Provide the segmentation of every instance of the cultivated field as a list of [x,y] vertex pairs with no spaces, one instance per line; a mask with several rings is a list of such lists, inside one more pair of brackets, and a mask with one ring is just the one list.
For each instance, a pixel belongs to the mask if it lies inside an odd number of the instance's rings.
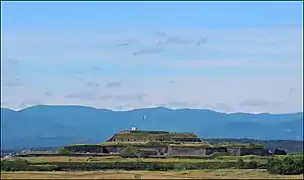
[[275,175],[269,174],[266,170],[254,169],[220,169],[216,170],[199,170],[177,171],[112,171],[97,171],[69,172],[26,172],[22,171],[16,172],[1,172],[1,179],[16,179],[20,178],[33,179],[56,179],[60,178],[65,179],[69,178],[69,179],[73,178],[77,179],[81,178],[102,179],[149,179],[153,178],[162,179],[209,179],[224,179],[243,178],[252,179],[256,178],[279,179],[303,179],[303,175]]

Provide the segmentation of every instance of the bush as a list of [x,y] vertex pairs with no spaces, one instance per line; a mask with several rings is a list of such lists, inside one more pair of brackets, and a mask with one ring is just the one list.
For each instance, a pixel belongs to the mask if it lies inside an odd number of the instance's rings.
[[257,162],[258,161],[253,160],[249,160],[251,161],[244,163],[244,168],[249,169],[257,169],[259,166]]
[[174,165],[174,169],[177,170],[185,170],[189,169],[189,167],[188,163],[182,162],[180,163],[178,163]]
[[241,169],[245,167],[245,163],[243,159],[244,158],[240,158],[237,160],[237,164],[236,165],[238,169]]
[[149,146],[164,146],[165,144],[165,146],[169,144],[165,142],[163,142],[150,141],[146,144]]
[[[147,162],[143,161],[131,162],[115,162],[111,161],[113,162],[49,162],[46,164],[56,166],[58,169],[65,170],[91,171],[100,170],[114,169],[129,170],[148,170],[159,171],[176,170],[176,169],[180,170],[184,169],[188,170],[193,169],[222,169],[234,167],[236,166],[236,162],[221,161],[199,162],[189,162],[185,163],[175,162]],[[37,165],[43,163],[36,163]]]
[[291,175],[302,174],[304,171],[304,160],[302,159],[296,159],[291,157],[293,156],[288,156],[283,159],[279,158],[273,158],[267,161],[267,171],[273,174]]
[[73,153],[68,150],[64,148],[62,148],[58,150],[58,154],[63,155],[70,155]]
[[28,161],[19,159],[16,159],[12,160],[1,160],[1,171],[48,171],[59,170],[59,168],[55,165],[43,165],[35,166],[31,165]]
[[119,153],[121,157],[128,158],[134,158],[138,157],[139,149],[133,146],[129,146],[122,148],[120,152]]
[[304,152],[298,152],[294,153],[290,154],[290,155],[303,156],[304,156]]
[[13,160],[1,160],[1,171],[19,171],[17,170],[25,171],[30,170],[30,166],[28,162],[29,161],[19,159],[15,159]]
[[134,179],[141,179],[142,174],[141,176],[141,174],[136,174],[134,177]]
[[229,153],[225,152],[213,152],[212,154],[208,156],[211,160],[212,159],[219,158],[220,157],[229,155]]
[[288,153],[284,150],[280,149],[275,149],[273,153],[275,155],[285,155]]

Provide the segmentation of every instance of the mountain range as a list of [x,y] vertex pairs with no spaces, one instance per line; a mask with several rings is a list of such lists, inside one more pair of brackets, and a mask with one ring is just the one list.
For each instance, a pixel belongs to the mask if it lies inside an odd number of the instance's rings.
[[68,144],[77,143],[98,143],[106,140],[115,133],[121,130],[129,129],[134,126],[138,129],[151,130],[163,130],[175,132],[194,132],[201,138],[247,138],[269,140],[303,140],[303,112],[284,114],[274,114],[264,113],[260,114],[240,113],[222,113],[204,109],[181,109],[175,110],[162,107],[139,109],[127,111],[115,111],[104,109],[98,109],[90,107],[76,106],[60,106],[38,105],[17,111],[5,108],[1,108],[1,149],[31,148],[36,147],[56,147]]

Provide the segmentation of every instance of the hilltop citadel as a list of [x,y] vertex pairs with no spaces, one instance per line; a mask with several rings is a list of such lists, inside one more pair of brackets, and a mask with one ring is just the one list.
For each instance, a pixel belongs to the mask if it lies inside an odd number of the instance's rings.
[[165,131],[146,131],[133,129],[129,130],[121,131],[110,138],[105,142],[98,144],[78,144],[66,146],[63,148],[73,153],[95,153],[118,154],[122,151],[127,148],[131,148],[136,149],[136,153],[138,157],[157,156],[206,156],[211,155],[215,153],[225,153],[228,155],[236,156],[251,155],[270,155],[270,152],[261,145],[252,143],[248,144],[233,144],[227,143],[212,145],[209,143],[200,139],[193,133],[172,133]]

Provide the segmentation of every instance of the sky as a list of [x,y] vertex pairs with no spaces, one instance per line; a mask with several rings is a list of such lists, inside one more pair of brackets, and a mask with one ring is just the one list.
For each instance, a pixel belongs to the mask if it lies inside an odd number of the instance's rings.
[[78,105],[117,110],[127,110],[151,107],[209,109],[222,112],[277,113],[303,112],[303,29],[302,18],[303,10],[301,2],[1,2],[1,107],[20,109],[35,105]]

